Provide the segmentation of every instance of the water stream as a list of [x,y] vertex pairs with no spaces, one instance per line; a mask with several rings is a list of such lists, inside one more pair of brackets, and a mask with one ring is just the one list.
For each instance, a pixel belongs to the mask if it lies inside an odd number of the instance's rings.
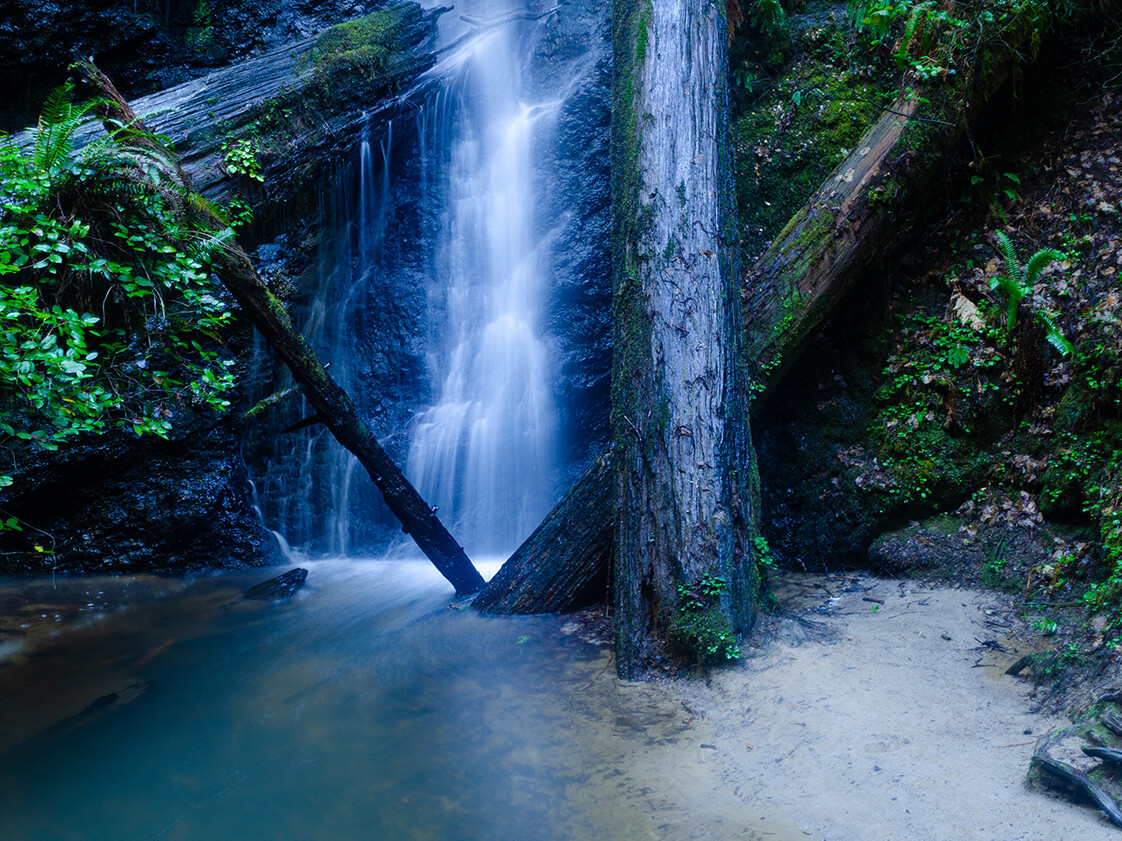
[[758,817],[720,786],[703,743],[714,738],[707,726],[654,688],[620,685],[607,666],[607,647],[582,640],[580,623],[566,617],[489,618],[447,607],[451,591],[429,563],[362,560],[313,561],[307,584],[289,603],[241,602],[241,589],[264,578],[260,570],[184,579],[143,577],[0,581],[0,837],[8,841],[175,839],[186,841],[421,839],[428,841],[524,841],[720,837],[694,834],[717,814],[746,828]]
[[443,208],[434,235],[433,274],[442,280],[431,289],[429,363],[436,399],[415,418],[405,470],[425,498],[450,512],[457,535],[472,552],[487,554],[509,552],[539,522],[553,500],[557,431],[546,345],[541,334],[541,306],[548,280],[534,232],[535,173],[530,154],[536,125],[557,112],[552,103],[530,104],[524,100],[523,56],[509,27],[500,27],[474,40],[463,51],[461,68],[436,103],[431,137],[425,137],[426,153],[440,163],[426,187],[427,198]]

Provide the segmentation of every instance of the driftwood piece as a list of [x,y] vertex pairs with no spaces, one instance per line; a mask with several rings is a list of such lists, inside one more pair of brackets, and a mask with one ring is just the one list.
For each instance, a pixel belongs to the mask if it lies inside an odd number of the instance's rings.
[[1084,754],[1108,762],[1118,764],[1122,764],[1122,750],[1111,748],[1092,746],[1083,746],[1081,749]]
[[[485,614],[529,614],[563,612],[586,606],[604,599],[612,548],[612,519],[603,517],[602,506],[612,499],[613,474],[610,450],[592,464],[556,507],[563,514],[556,516],[550,515],[510,558],[476,598],[474,605]],[[569,497],[579,498],[583,505],[568,505]],[[567,563],[549,563],[549,557],[566,559]]]
[[1113,797],[1091,779],[1087,772],[1082,771],[1069,764],[1055,758],[1050,753],[1051,748],[1058,742],[1072,734],[1074,728],[1067,728],[1042,739],[1035,749],[1032,761],[1036,766],[1081,791],[1099,806],[1115,826],[1122,828],[1122,809]]
[[302,568],[295,568],[281,575],[254,586],[246,590],[243,595],[244,600],[263,600],[282,599],[291,597],[305,582],[309,571]]
[[[911,211],[923,205],[923,189],[945,166],[946,156],[984,116],[995,94],[1024,60],[1035,55],[1033,42],[1037,28],[1028,17],[1036,13],[1027,8],[1007,30],[1004,39],[983,44],[970,72],[963,73],[962,88],[941,95],[918,88],[903,94],[879,119],[742,278],[741,315],[744,334],[742,358],[750,389],[757,398],[771,389],[794,360],[806,339],[823,321],[860,276],[860,270],[885,251],[907,231]],[[582,478],[551,513],[535,535],[550,533],[549,520],[571,520],[571,510],[597,511],[605,527],[617,510],[613,488],[605,489]],[[556,549],[523,545],[518,552],[558,568],[604,562],[604,553],[593,553],[575,541],[562,547],[573,555],[561,557]],[[525,576],[523,586],[532,586],[544,576]],[[941,108],[927,99],[943,101]]]
[[1100,718],[1104,726],[1114,734],[1118,736],[1122,736],[1122,720],[1110,713],[1103,713]]
[[[217,251],[211,260],[217,275],[239,304],[243,312],[287,365],[309,401],[338,442],[356,456],[380,490],[388,506],[427,557],[461,595],[476,593],[485,583],[462,549],[440,522],[433,511],[382,448],[360,417],[351,398],[331,377],[298,330],[293,325],[285,307],[271,294],[242,248],[232,241]],[[121,142],[147,146],[154,143],[129,105],[101,72],[88,62],[74,67],[75,82],[88,92],[104,99],[103,116],[133,127],[134,131],[120,137]]]

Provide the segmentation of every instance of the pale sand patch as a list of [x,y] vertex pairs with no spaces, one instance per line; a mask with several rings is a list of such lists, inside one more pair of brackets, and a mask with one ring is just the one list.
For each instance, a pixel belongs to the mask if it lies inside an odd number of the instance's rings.
[[[1122,837],[1094,808],[1080,806],[1025,784],[1034,738],[1067,721],[1030,712],[1029,685],[1002,674],[1009,660],[979,648],[979,642],[1000,636],[1000,615],[988,594],[962,589],[933,588],[923,584],[864,578],[844,595],[837,581],[831,582],[830,616],[813,616],[834,631],[835,641],[774,642],[731,669],[715,670],[707,680],[651,685],[617,684],[615,704],[631,694],[637,717],[651,704],[668,711],[684,705],[695,717],[678,721],[680,738],[674,745],[651,745],[634,757],[632,775],[663,796],[648,798],[654,825],[659,810],[665,818],[651,838],[810,838],[842,841],[1070,839],[1097,841]],[[974,667],[981,660],[994,668]]]

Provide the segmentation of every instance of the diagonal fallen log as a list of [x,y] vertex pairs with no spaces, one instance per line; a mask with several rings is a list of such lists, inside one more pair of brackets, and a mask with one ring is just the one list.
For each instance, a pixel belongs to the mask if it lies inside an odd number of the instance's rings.
[[[530,614],[559,612],[576,609],[603,600],[605,596],[613,542],[613,517],[604,518],[602,509],[568,503],[571,497],[586,505],[610,497],[614,479],[610,449],[593,463],[556,507],[557,517],[551,514],[508,560],[475,600],[474,605],[484,613],[499,614]],[[587,563],[550,565],[543,556],[571,556],[578,550]]]
[[[440,522],[432,510],[389,457],[360,418],[349,395],[336,384],[298,330],[293,325],[284,306],[270,293],[243,249],[231,242],[216,252],[212,267],[248,318],[289,368],[304,394],[338,442],[357,457],[383,495],[388,506],[427,557],[462,596],[478,592],[484,581],[461,548]],[[100,115],[114,131],[122,125],[129,129],[116,135],[121,143],[156,149],[165,158],[168,154],[146,130],[127,102],[107,77],[89,63],[74,66],[72,76],[77,90],[101,100]],[[184,189],[190,189],[176,159],[172,174]]]
[[[889,249],[922,215],[924,190],[945,167],[947,155],[967,138],[972,127],[983,119],[996,94],[1024,61],[1034,58],[1039,47],[1040,10],[1026,6],[1002,32],[980,46],[972,64],[961,72],[958,86],[937,85],[906,90],[876,122],[743,277],[741,300],[744,372],[752,399],[758,399],[776,385],[807,339],[860,277],[862,269]],[[555,547],[535,544],[553,533],[549,520],[569,521],[577,510],[598,511],[601,524],[610,524],[617,506],[614,486],[589,481],[586,473],[508,563],[520,566],[539,563],[554,570],[510,572],[522,587],[535,587],[561,576],[578,577],[568,568],[606,563],[604,553],[571,541]],[[540,612],[563,610],[564,600],[549,601],[513,592],[492,602],[485,588],[489,612],[516,612],[518,603],[533,603]]]

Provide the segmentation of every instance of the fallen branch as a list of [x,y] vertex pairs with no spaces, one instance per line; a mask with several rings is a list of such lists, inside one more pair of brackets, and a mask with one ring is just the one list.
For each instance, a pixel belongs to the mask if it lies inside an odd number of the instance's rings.
[[[240,305],[241,310],[291,370],[294,379],[336,440],[357,457],[381,492],[387,504],[407,532],[461,596],[477,592],[485,583],[462,549],[442,525],[429,506],[386,453],[358,415],[351,397],[332,379],[312,349],[291,322],[286,308],[268,290],[245,251],[232,240],[213,254],[213,270]],[[172,174],[186,191],[190,188],[174,154],[159,146],[109,79],[90,63],[80,63],[71,70],[77,88],[101,100],[100,115],[114,130],[125,124],[130,130],[116,134],[120,143],[149,149],[156,145],[163,157],[171,157],[175,165]]]
[[1122,809],[1114,798],[1089,778],[1088,774],[1051,756],[1049,750],[1057,741],[1071,734],[1071,729],[1064,729],[1051,736],[1041,740],[1034,753],[1032,761],[1043,770],[1068,783],[1088,795],[1117,827],[1122,828]]

